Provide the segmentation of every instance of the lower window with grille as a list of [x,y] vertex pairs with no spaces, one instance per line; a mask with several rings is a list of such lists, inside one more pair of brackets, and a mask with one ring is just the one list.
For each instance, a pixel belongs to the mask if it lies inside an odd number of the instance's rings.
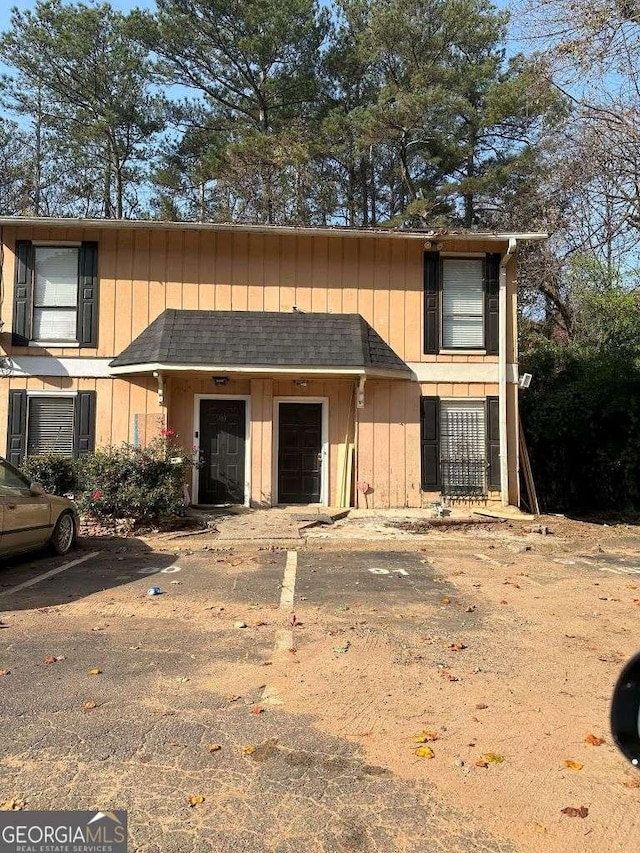
[[483,401],[442,400],[440,406],[440,453],[441,487],[442,494],[451,497],[483,497],[487,492],[486,475],[485,405]]
[[484,399],[445,399],[422,396],[421,401],[421,486],[424,491],[440,491],[442,495],[450,498],[473,499],[486,497],[490,491],[499,490],[501,485],[500,472],[499,407],[498,397],[488,397]]

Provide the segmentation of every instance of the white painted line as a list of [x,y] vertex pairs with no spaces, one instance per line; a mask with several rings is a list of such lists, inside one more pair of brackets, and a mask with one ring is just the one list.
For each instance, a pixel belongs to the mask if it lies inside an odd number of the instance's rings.
[[[298,555],[297,550],[287,551],[282,585],[281,589],[280,610],[292,611],[294,602]],[[294,646],[293,631],[293,625],[289,628],[276,630],[274,653],[289,651]],[[260,700],[266,704],[277,705],[285,704],[277,688],[267,685],[264,689]]]
[[297,551],[287,551],[281,595],[280,604],[280,609],[289,609],[293,608],[295,589],[298,555]]
[[54,569],[33,578],[23,583],[4,591],[0,592],[0,596],[7,596],[26,588],[33,586],[41,581],[53,576],[82,563],[100,554],[98,550],[97,552],[91,552],[82,557],[64,564]]

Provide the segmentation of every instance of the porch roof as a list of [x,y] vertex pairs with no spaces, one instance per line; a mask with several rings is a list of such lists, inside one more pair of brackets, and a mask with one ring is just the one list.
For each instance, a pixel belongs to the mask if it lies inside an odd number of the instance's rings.
[[220,371],[351,374],[385,375],[408,379],[411,372],[406,364],[359,314],[245,311],[212,311],[167,309],[155,320],[109,364],[112,374],[185,371]]

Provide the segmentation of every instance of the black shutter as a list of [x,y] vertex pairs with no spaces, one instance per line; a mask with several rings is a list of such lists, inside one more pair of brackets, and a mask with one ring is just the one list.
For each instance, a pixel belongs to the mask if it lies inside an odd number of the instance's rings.
[[78,341],[81,347],[97,347],[98,289],[98,244],[94,242],[82,242],[79,254],[78,306],[77,330]]
[[500,433],[499,408],[499,397],[486,397],[486,407],[487,417],[486,421],[487,443],[488,473],[488,484],[490,489],[501,489]]
[[15,248],[15,255],[16,259],[14,285],[14,301],[12,331],[12,342],[14,346],[28,346],[31,332],[31,314],[33,279],[33,247],[31,241],[16,241]]
[[440,328],[439,317],[440,265],[440,258],[438,252],[424,252],[424,354],[439,353]]
[[8,424],[7,437],[7,458],[10,463],[16,466],[20,466],[25,455],[26,443],[27,397],[26,390],[10,390],[9,395]]
[[421,434],[421,486],[423,490],[431,490],[438,487],[440,482],[439,471],[439,397],[421,397],[421,416],[420,420]]
[[497,254],[487,254],[484,261],[484,286],[485,308],[485,349],[488,354],[497,354],[499,346],[498,315],[499,311],[499,281],[501,256]]
[[74,417],[74,456],[78,457],[93,451],[95,446],[96,395],[96,391],[82,391],[77,393]]

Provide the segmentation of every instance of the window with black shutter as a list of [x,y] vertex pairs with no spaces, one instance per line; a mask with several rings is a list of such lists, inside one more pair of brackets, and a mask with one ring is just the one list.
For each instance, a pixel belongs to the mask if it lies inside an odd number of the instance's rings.
[[82,391],[72,395],[33,394],[26,391],[10,391],[9,406],[7,457],[12,464],[19,466],[25,456],[52,454],[70,457],[82,455],[93,450],[95,445],[95,405],[96,395],[94,391]]
[[482,257],[442,256],[437,252],[424,252],[423,328],[424,332],[423,349],[425,354],[436,354],[443,350],[483,350],[488,354],[498,354],[498,318],[500,255],[489,253]]
[[97,347],[97,306],[98,302],[97,243],[88,241],[78,245],[41,245],[19,240],[16,244],[16,259],[14,291],[13,345],[28,345],[30,341],[62,346],[72,344],[88,347]]

